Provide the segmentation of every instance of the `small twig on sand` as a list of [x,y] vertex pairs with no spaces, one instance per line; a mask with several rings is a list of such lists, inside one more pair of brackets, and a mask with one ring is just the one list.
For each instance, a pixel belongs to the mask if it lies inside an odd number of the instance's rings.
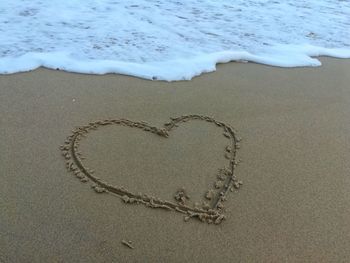
[[122,240],[121,243],[131,249],[134,249],[134,246],[132,245],[132,241],[130,241]]

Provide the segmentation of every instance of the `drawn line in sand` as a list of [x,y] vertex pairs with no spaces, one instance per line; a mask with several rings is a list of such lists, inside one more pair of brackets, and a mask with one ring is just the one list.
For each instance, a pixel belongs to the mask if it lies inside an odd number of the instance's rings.
[[[227,199],[228,192],[240,188],[243,182],[238,180],[235,174],[235,169],[240,161],[236,158],[240,140],[237,135],[237,133],[233,128],[226,124],[210,117],[199,115],[184,115],[184,116],[173,118],[161,128],[149,125],[148,123],[140,121],[139,122],[126,119],[109,119],[90,122],[88,125],[77,127],[60,147],[62,154],[66,160],[66,166],[68,170],[72,172],[83,182],[91,181],[93,183],[92,188],[98,193],[110,193],[115,194],[121,198],[126,204],[142,204],[152,208],[158,208],[175,211],[185,214],[184,220],[187,221],[191,218],[196,218],[203,222],[219,224],[225,219],[223,202]],[[128,190],[121,186],[113,186],[95,176],[93,170],[88,168],[82,163],[84,158],[78,149],[80,140],[93,130],[110,125],[120,125],[140,129],[165,138],[169,137],[170,132],[181,124],[192,120],[199,120],[208,122],[214,124],[223,130],[223,135],[231,142],[226,147],[224,153],[225,158],[227,158],[229,163],[228,167],[219,169],[216,180],[213,184],[214,189],[210,189],[202,195],[205,200],[201,206],[199,203],[189,204],[189,197],[186,193],[185,189],[179,189],[174,196],[175,202],[166,201],[149,195],[140,193],[136,194]]]

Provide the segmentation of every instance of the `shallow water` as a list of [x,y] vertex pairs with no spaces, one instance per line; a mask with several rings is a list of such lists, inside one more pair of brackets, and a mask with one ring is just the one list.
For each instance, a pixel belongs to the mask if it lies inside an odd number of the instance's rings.
[[221,1],[199,0],[182,1],[146,0],[121,1],[113,0],[73,0],[69,1],[53,0],[1,0],[0,5],[0,73],[5,74],[29,70],[42,66],[77,72],[101,74],[112,72],[138,76],[142,78],[172,80],[189,79],[204,72],[215,70],[215,63],[236,60],[252,61],[270,65],[287,67],[304,66],[317,66],[321,63],[310,56],[328,55],[338,57],[350,57],[350,2],[341,0],[281,1],[265,0],[261,1],[245,0],[234,1],[226,0]]

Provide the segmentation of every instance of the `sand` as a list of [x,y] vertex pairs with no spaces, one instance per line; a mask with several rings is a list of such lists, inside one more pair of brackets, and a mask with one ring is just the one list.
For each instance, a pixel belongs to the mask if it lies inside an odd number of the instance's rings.
[[[253,64],[233,63],[219,65],[216,72],[203,75],[189,81],[169,83],[145,80],[112,74],[103,76],[83,75],[43,69],[0,77],[0,258],[0,262],[332,262],[346,262],[350,256],[350,134],[350,61],[322,58],[323,67],[285,69]],[[235,168],[235,174],[243,185],[228,192],[221,212],[226,218],[218,225],[191,218],[185,223],[183,213],[151,208],[141,204],[128,204],[113,193],[95,193],[90,178],[86,184],[66,169],[65,159],[59,148],[74,129],[100,120],[127,119],[137,122],[146,122],[151,126],[161,129],[170,118],[190,114],[208,116],[234,128],[238,136],[243,138],[236,156],[243,161]],[[122,186],[130,191],[173,202],[187,202],[192,207],[203,207],[207,190],[221,191],[214,186],[219,180],[218,171],[228,166],[229,159],[224,158],[228,139],[213,123],[195,120],[180,125],[166,137],[121,125],[107,125],[91,131],[80,143],[79,150],[85,158],[83,162],[102,181],[114,186]]]

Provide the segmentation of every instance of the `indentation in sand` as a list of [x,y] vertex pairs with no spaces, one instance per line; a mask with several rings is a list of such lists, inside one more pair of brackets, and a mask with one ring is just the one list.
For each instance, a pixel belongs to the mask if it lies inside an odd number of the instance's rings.
[[[235,169],[240,161],[237,158],[237,151],[241,139],[237,137],[237,132],[230,126],[213,118],[201,115],[185,115],[180,117],[172,118],[170,122],[165,123],[163,127],[159,128],[142,121],[133,121],[126,119],[108,119],[91,122],[87,125],[78,127],[67,138],[65,142],[60,148],[65,159],[67,169],[72,172],[83,182],[93,182],[92,187],[96,193],[112,193],[118,196],[127,204],[142,204],[152,208],[160,208],[168,210],[175,211],[185,214],[184,220],[187,221],[191,218],[196,218],[203,222],[219,224],[225,219],[223,202],[227,200],[227,196],[230,190],[239,189],[242,184],[237,178],[235,174]],[[198,202],[191,206],[188,201],[190,198],[187,194],[184,188],[178,189],[174,196],[174,201],[161,200],[160,198],[140,193],[136,194],[126,189],[122,186],[112,185],[102,180],[94,175],[94,171],[86,166],[83,162],[84,158],[79,150],[79,142],[93,130],[100,129],[104,126],[111,125],[119,125],[143,130],[157,135],[166,138],[170,136],[170,132],[183,123],[195,120],[205,121],[213,124],[223,130],[223,135],[230,141],[224,150],[223,156],[228,159],[228,167],[220,168],[216,180],[213,184],[214,189],[210,189],[203,193],[203,201],[201,206]]]

